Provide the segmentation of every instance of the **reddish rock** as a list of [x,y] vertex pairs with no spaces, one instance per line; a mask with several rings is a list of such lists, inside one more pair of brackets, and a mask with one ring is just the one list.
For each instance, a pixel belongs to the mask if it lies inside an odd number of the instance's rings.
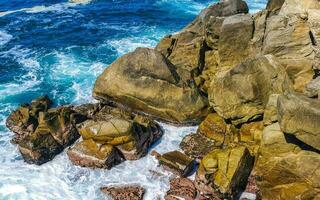
[[165,197],[165,200],[176,200],[180,199],[189,200],[193,200],[196,198],[197,194],[197,192],[193,182],[190,179],[186,178],[175,178],[170,181],[170,189],[167,193]]
[[145,192],[145,189],[141,187],[136,185],[131,185],[133,186],[117,186],[103,187],[99,189],[105,194],[110,197],[114,200],[142,200]]

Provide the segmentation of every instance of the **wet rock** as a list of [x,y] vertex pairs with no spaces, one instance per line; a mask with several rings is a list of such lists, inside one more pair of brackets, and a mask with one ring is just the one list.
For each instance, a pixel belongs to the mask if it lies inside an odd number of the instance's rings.
[[[254,169],[258,186],[261,191],[262,198],[267,200],[276,199],[278,200],[283,199],[317,199],[319,196],[319,181],[320,177],[319,164],[320,154],[304,147],[299,143],[292,142],[287,138],[286,134],[281,131],[278,123],[266,127],[263,133],[263,137],[260,150],[260,155]],[[306,150],[302,150],[303,147]]]
[[224,198],[229,198],[231,199],[238,198],[240,194],[245,188],[247,184],[247,180],[251,172],[253,165],[253,158],[250,154],[247,148],[243,146],[238,146],[238,147],[223,149],[218,149],[214,150],[203,158],[199,166],[196,177],[196,187],[202,194],[207,195],[211,195],[215,197]]
[[211,85],[209,92],[209,100],[215,111],[221,116],[226,119],[230,119],[236,125],[261,117],[269,98],[270,94],[282,93],[286,91],[290,91],[292,87],[292,84],[287,75],[283,67],[277,62],[276,58],[270,55],[260,56],[246,61],[238,65],[226,73],[218,77]]
[[196,133],[194,134],[195,133],[188,135],[182,139],[181,144],[180,142],[180,147],[186,155],[198,161],[200,161],[204,156],[210,152],[215,148],[216,148],[215,141],[201,134]]
[[164,154],[160,156],[157,156],[160,164],[161,165],[166,169],[172,172],[176,175],[183,177],[187,177],[188,176],[194,171],[196,166],[196,162],[195,161],[184,154],[178,151],[173,151]]
[[207,108],[208,104],[207,99],[200,94],[197,89],[190,87],[181,78],[183,73],[190,73],[184,70],[178,70],[170,61],[157,51],[145,48],[138,48],[133,52],[125,55],[110,65],[97,80],[94,87],[94,94],[95,98],[106,101],[113,101],[131,108],[136,111],[140,111],[169,122],[180,124],[197,123],[207,112]]
[[75,122],[73,116],[74,112],[70,106],[63,106],[56,108],[50,108],[52,101],[46,97],[41,97],[31,102],[31,105],[25,105],[19,108],[10,115],[7,120],[7,126],[16,133],[14,140],[18,145],[19,150],[24,160],[28,163],[40,165],[53,159],[58,154],[63,151],[63,149],[72,144],[80,137],[75,126]]
[[12,141],[16,143],[20,140],[34,132],[38,125],[38,120],[39,112],[44,112],[48,110],[52,104],[52,101],[47,97],[49,96],[44,96],[36,99],[31,102],[31,104],[26,104],[22,105],[16,110],[12,112],[9,116],[6,121],[6,125],[11,131],[15,133],[15,135]]
[[108,196],[112,198],[114,200],[142,200],[145,192],[145,189],[141,187],[136,185],[131,185],[133,186],[127,185],[129,186],[118,186],[102,187],[100,190]]
[[291,94],[280,95],[278,101],[278,118],[281,129],[283,132],[294,135],[298,139],[307,144],[319,150],[320,150],[320,102],[316,99],[312,99],[305,96],[301,94],[295,93],[289,93]]
[[100,143],[97,142],[91,139],[80,141],[79,141],[68,150],[67,153],[69,158],[72,162],[73,164],[78,165],[84,167],[101,168],[105,168],[110,169],[114,166],[120,163],[124,160],[123,156],[119,150],[111,145]]
[[188,200],[192,200],[196,199],[197,193],[197,191],[195,187],[193,182],[190,179],[186,178],[175,178],[170,181],[170,189],[167,193],[165,197],[165,200],[176,200],[181,199]]

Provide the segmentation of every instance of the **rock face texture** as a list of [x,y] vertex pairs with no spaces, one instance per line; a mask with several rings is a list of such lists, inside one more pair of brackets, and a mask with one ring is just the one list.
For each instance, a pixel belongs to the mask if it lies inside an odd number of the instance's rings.
[[185,178],[175,178],[170,181],[170,189],[167,193],[164,199],[167,200],[175,200],[179,199],[192,200],[196,199],[197,193],[197,191],[195,187],[193,182],[189,179]]
[[223,75],[218,77],[212,84],[209,93],[210,102],[217,113],[226,119],[230,119],[236,124],[243,123],[254,119],[260,115],[262,115],[270,94],[278,93],[282,93],[286,91],[290,91],[292,87],[290,80],[281,64],[271,55],[268,55],[250,59],[238,65]]
[[196,88],[190,86],[183,80],[183,76],[190,76],[189,72],[183,69],[178,69],[166,58],[160,53],[152,49],[138,48],[137,50],[122,57],[110,65],[100,77],[96,81],[94,89],[94,96],[99,99],[106,100],[110,100],[127,106],[137,111],[144,112],[151,115],[166,121],[174,123],[193,123],[199,121],[206,113],[208,103],[206,98],[201,95]]
[[257,177],[259,187],[261,191],[261,195],[265,199],[318,199],[320,194],[319,187],[319,181],[320,177],[319,168],[319,164],[320,154],[316,152],[310,151],[307,147],[305,151],[301,149],[301,143],[292,143],[281,130],[279,124],[275,123],[265,128],[261,145],[259,158],[254,170]]
[[320,150],[320,101],[315,99],[308,98],[303,95],[299,94],[287,94],[285,95],[280,95],[278,101],[278,118],[281,129],[284,132],[293,135],[305,143],[319,150]]
[[117,186],[119,187],[113,186],[100,188],[101,191],[114,200],[143,200],[144,192],[145,194],[145,189],[139,186],[133,185],[131,186]]
[[75,125],[79,122],[72,107],[68,107],[50,108],[52,101],[47,97],[40,97],[30,104],[23,105],[15,111],[13,111],[7,120],[7,127],[11,130],[16,133],[13,141],[18,144],[19,150],[26,162],[40,165],[53,159],[58,154],[63,151],[64,148],[70,145],[78,139],[79,135],[76,129]]
[[153,121],[145,117],[138,115],[133,115],[117,108],[106,106],[94,115],[96,116],[78,125],[78,130],[81,136],[82,141],[79,141],[73,146],[67,152],[70,159],[74,164],[86,167],[99,168],[105,168],[109,169],[125,160],[136,160],[146,155],[149,147],[157,140],[161,137],[163,133],[161,127]]

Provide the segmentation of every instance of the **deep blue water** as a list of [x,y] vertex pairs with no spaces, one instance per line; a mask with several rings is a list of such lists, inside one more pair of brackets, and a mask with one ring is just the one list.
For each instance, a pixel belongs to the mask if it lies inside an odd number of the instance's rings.
[[[105,171],[90,171],[71,166],[65,155],[58,156],[55,160],[40,167],[24,164],[16,148],[9,141],[12,134],[4,127],[5,119],[11,111],[21,103],[28,102],[38,96],[46,94],[53,98],[56,104],[80,103],[92,101],[91,94],[92,87],[96,77],[102,72],[105,67],[120,56],[140,46],[152,47],[165,35],[177,31],[194,19],[197,13],[208,5],[216,1],[202,0],[97,0],[83,4],[70,3],[65,0],[0,0],[0,199],[86,199],[85,197],[96,199],[102,198],[97,191],[97,177],[111,178]],[[164,144],[163,148],[177,148],[176,142],[182,135],[188,133],[189,128],[176,129],[168,127],[169,131],[175,132],[177,138],[167,138],[171,146]],[[266,0],[248,0],[252,12],[264,8]],[[154,182],[154,190],[160,193],[165,191],[166,183]],[[140,176],[135,177],[133,172],[128,174],[133,180]],[[146,198],[152,199],[154,196],[151,191]],[[76,176],[78,180],[74,180],[68,176]],[[119,182],[121,178],[117,175],[115,179]],[[136,170],[133,164],[129,170]],[[124,169],[130,164],[123,164]],[[95,184],[96,188],[87,184]]]

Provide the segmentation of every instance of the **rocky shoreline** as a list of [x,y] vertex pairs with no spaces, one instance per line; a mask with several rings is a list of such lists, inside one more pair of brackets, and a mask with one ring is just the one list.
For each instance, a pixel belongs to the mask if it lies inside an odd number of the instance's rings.
[[[254,14],[250,14],[246,2],[241,0],[226,0],[210,6],[202,11],[197,18],[178,33],[164,37],[154,49],[138,48],[113,62],[96,80],[92,94],[100,103],[75,106],[69,105],[52,108],[52,101],[46,96],[37,99],[28,104],[22,105],[7,118],[6,126],[15,134],[12,140],[18,147],[20,152],[27,163],[40,165],[51,160],[66,148],[68,156],[73,164],[84,167],[109,169],[126,160],[136,160],[148,154],[150,147],[166,134],[156,120],[174,124],[178,126],[200,124],[196,133],[192,133],[184,138],[180,145],[181,151],[168,152],[164,154],[152,153],[164,169],[174,172],[165,200],[178,199],[239,199],[243,191],[253,192],[257,199],[320,199],[320,20],[320,2],[316,0],[269,0],[266,9]],[[114,199],[142,199],[146,190],[138,185],[102,187],[102,191]],[[192,171],[196,171],[195,180],[187,179]]]

